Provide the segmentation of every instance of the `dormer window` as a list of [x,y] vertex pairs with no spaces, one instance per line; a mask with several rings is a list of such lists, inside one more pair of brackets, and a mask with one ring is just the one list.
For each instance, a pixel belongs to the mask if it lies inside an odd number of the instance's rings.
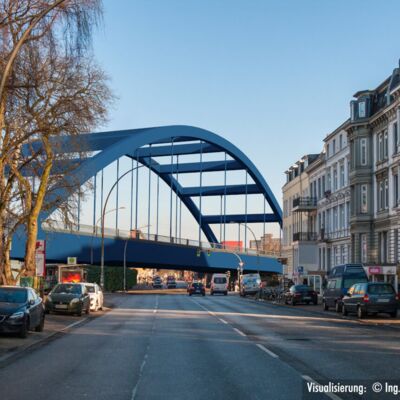
[[358,114],[359,118],[365,118],[366,116],[366,101],[364,100],[365,101],[360,101],[358,104]]

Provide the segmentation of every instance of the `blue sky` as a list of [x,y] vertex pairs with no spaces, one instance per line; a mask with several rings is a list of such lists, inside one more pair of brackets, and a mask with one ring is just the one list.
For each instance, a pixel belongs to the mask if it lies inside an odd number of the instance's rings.
[[390,74],[400,58],[400,2],[396,0],[375,1],[365,0],[291,0],[104,0],[104,26],[95,34],[94,54],[111,78],[111,84],[118,99],[110,115],[110,122],[104,129],[121,129],[172,124],[186,124],[198,126],[215,132],[230,140],[248,155],[263,174],[280,203],[285,169],[304,154],[318,152],[322,149],[322,139],[349,116],[349,102],[356,91],[375,87]]

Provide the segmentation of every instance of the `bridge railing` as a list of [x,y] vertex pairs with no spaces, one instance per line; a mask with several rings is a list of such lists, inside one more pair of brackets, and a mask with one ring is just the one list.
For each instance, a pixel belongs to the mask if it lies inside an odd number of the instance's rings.
[[[144,232],[137,230],[128,230],[108,228],[104,228],[104,237],[107,238],[114,239],[118,238],[124,240],[141,240],[152,241],[177,245],[196,247],[206,251],[208,250],[244,254],[256,256],[261,256],[277,258],[281,257],[280,252],[278,251],[267,251],[250,248],[237,247],[226,245],[219,243],[213,243],[184,238],[178,238]],[[59,221],[53,221],[49,222],[45,221],[42,225],[43,230],[51,232],[60,232],[94,237],[101,238],[101,227],[83,224],[68,226]]]

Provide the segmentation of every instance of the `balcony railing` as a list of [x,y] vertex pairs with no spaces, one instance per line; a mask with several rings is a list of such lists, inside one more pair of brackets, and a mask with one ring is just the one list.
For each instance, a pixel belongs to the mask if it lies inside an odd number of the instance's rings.
[[317,233],[315,232],[298,232],[293,234],[293,241],[317,241],[318,237]]
[[300,197],[293,199],[293,211],[308,211],[315,210],[317,207],[317,198],[313,197]]
[[319,240],[322,241],[332,240],[349,237],[350,235],[350,231],[347,227],[347,229],[343,229],[334,231],[326,231],[325,229],[321,229],[318,236]]

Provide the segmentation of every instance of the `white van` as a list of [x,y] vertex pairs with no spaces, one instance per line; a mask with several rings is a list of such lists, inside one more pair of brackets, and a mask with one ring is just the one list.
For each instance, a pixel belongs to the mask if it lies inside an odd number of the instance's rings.
[[215,293],[222,293],[225,295],[229,294],[228,293],[228,282],[227,275],[222,273],[217,273],[212,275],[211,282],[210,294],[212,295]]
[[259,292],[261,283],[261,279],[259,273],[255,273],[253,274],[246,274],[241,276],[240,295],[243,296],[249,295],[253,295]]

